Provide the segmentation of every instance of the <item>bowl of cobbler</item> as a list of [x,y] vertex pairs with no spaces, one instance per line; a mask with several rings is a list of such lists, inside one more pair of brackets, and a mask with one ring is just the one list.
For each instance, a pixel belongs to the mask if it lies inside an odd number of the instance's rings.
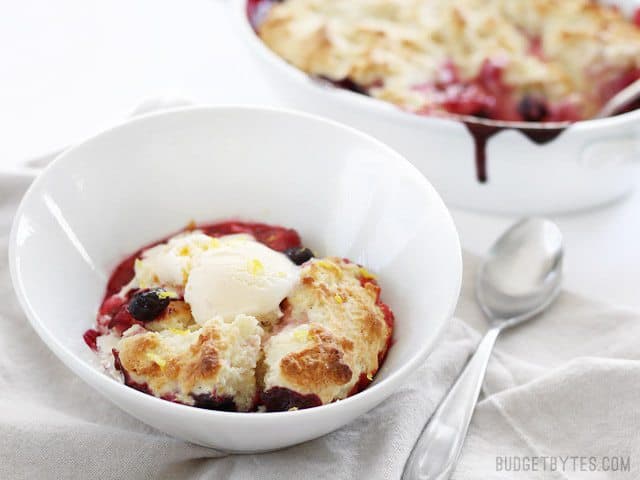
[[350,422],[400,390],[405,380],[428,356],[454,309],[461,281],[461,259],[457,235],[449,213],[435,190],[414,166],[380,142],[346,126],[304,114],[248,107],[193,107],[141,117],[101,133],[62,154],[34,181],[18,209],[10,240],[10,263],[15,289],[30,322],[46,344],[73,372],[127,413],[175,437],[226,451],[251,452],[281,448],[321,436]]
[[602,106],[623,88],[640,78],[640,3],[636,0],[604,2],[589,0],[410,0],[234,0],[233,7],[238,31],[286,103],[351,124],[391,145],[422,171],[448,202],[458,206],[501,212],[531,213],[574,210],[598,205],[625,195],[635,185],[640,145],[640,103],[633,104],[609,118],[595,118]]

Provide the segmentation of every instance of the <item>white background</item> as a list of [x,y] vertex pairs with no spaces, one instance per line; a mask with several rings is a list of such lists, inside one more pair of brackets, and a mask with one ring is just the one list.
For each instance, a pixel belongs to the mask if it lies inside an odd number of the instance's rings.
[[[179,94],[200,103],[280,104],[274,92],[262,82],[260,72],[234,34],[223,0],[113,0],[98,2],[82,0],[23,0],[16,2],[3,0],[0,27],[0,170],[78,140],[122,119],[141,99],[158,94]],[[585,295],[622,305],[640,306],[640,193],[618,203],[589,212],[555,217],[566,237],[567,259],[566,286]],[[474,213],[453,209],[464,248],[481,254],[513,219]]]

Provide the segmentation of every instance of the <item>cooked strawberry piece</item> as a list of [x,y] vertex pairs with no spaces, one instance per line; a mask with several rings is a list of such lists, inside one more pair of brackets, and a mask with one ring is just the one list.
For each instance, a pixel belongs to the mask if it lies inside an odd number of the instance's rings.
[[537,36],[530,39],[529,48],[528,53],[544,61],[544,49],[543,51],[542,41],[541,37]]
[[547,117],[547,121],[554,122],[577,121],[581,119],[581,115],[577,106],[570,102],[560,102],[562,103],[551,104],[549,107],[549,113]]
[[295,230],[289,229],[270,229],[256,232],[256,239],[274,250],[282,252],[290,248],[296,247],[300,246],[301,242],[300,238]]
[[113,317],[109,323],[108,328],[116,331],[120,336],[125,331],[135,324],[142,324],[133,317],[128,310],[127,305],[123,305],[117,313]]
[[445,97],[442,103],[446,110],[452,113],[463,115],[487,116],[494,108],[496,104],[495,97],[489,94],[480,87],[474,84],[466,85],[459,85],[450,85],[444,92]]
[[213,236],[220,236],[232,234],[245,233],[253,235],[258,241],[275,250],[279,251],[283,251],[288,248],[300,246],[301,242],[300,238],[295,230],[258,223],[240,222],[235,222],[225,222],[209,225],[205,225],[200,227],[205,234]]
[[504,70],[504,66],[501,62],[489,59],[485,59],[478,75],[476,82],[484,88],[488,92],[498,95],[506,93],[509,89],[503,82],[502,78]]
[[114,294],[106,299],[101,306],[99,312],[100,315],[114,315],[120,308],[124,304],[125,300],[124,298],[117,294]]
[[97,338],[101,335],[97,331],[93,329],[89,329],[83,334],[83,338],[85,342],[93,351],[97,351]]

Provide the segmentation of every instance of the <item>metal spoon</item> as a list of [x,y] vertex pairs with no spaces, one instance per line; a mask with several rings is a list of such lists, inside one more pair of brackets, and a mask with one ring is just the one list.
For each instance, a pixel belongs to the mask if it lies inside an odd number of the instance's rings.
[[640,99],[640,79],[638,79],[620,91],[609,100],[606,103],[595,116],[594,118],[602,118],[614,115],[615,113],[620,111],[634,101]]
[[413,449],[405,466],[402,480],[444,480],[450,477],[461,451],[485,375],[486,368],[496,339],[502,330],[519,324],[531,318],[549,306],[559,292],[562,274],[563,249],[561,232],[553,222],[543,219],[531,218],[522,220],[510,228],[497,240],[482,263],[478,273],[476,292],[479,303],[488,320],[491,327],[480,342],[476,351],[429,421]]

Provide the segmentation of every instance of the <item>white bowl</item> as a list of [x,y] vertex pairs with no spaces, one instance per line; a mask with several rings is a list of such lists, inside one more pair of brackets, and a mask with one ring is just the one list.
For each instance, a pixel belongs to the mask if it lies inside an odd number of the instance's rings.
[[[350,128],[308,115],[267,109],[202,106],[149,115],[115,127],[62,154],[36,179],[19,206],[11,233],[9,253],[12,277],[18,297],[33,327],[54,353],[76,374],[126,412],[167,433],[198,444],[231,451],[260,451],[281,448],[320,436],[345,425],[395,392],[430,352],[454,309],[461,281],[461,253],[455,227],[441,199],[425,178],[398,154],[377,141]],[[234,413],[204,410],[157,399],[118,383],[100,370],[92,353],[82,340],[83,331],[92,326],[111,269],[127,254],[184,226],[191,219],[201,222],[234,217],[296,227],[306,244],[319,252],[350,258],[378,272],[385,299],[397,316],[393,347],[374,383],[365,391],[337,403],[301,411],[273,413]]]
[[[246,14],[246,0],[232,0],[231,8],[239,34],[264,70],[266,76],[287,104],[306,111],[335,119],[360,129],[387,143],[402,154],[425,174],[441,194],[447,203],[472,209],[496,212],[526,214],[566,211],[586,208],[609,202],[629,192],[636,183],[640,156],[640,110],[610,118],[577,122],[551,142],[541,145],[532,142],[516,129],[503,130],[489,140],[486,151],[488,159],[488,182],[480,183],[477,179],[473,138],[462,122],[450,119],[420,116],[404,112],[393,105],[356,93],[324,85],[286,62],[267,47],[253,31]],[[615,0],[607,3],[618,4],[627,14],[640,5],[640,0]]]

